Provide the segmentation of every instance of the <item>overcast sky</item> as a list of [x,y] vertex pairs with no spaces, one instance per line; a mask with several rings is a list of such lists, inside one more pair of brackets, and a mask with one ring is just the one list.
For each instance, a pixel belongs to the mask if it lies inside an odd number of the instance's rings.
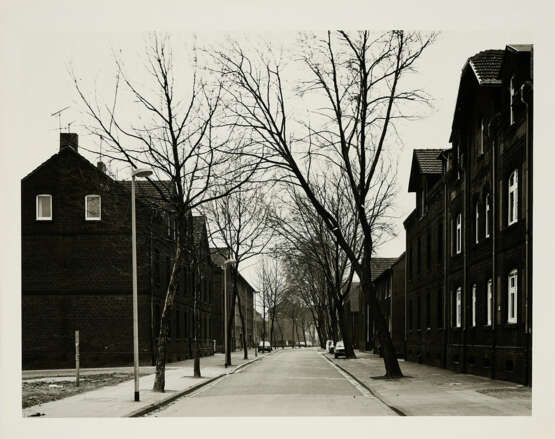
[[[414,199],[406,191],[413,148],[447,146],[461,68],[468,57],[479,51],[492,48],[501,49],[510,43],[535,43],[534,88],[534,289],[541,294],[534,294],[534,363],[533,417],[497,421],[492,418],[468,419],[414,419],[401,423],[382,418],[342,419],[295,422],[295,433],[318,436],[344,433],[345,429],[359,428],[361,437],[372,431],[372,435],[413,434],[416,428],[430,436],[444,437],[446,428],[462,437],[546,437],[553,428],[553,363],[555,356],[553,340],[554,280],[551,261],[555,251],[552,231],[553,205],[552,201],[553,176],[552,103],[555,98],[553,51],[555,45],[553,27],[554,7],[552,1],[492,0],[466,0],[462,2],[427,0],[401,2],[316,0],[269,2],[237,0],[192,2],[172,0],[143,2],[128,0],[61,0],[57,1],[1,0],[0,6],[0,152],[2,245],[0,252],[0,377],[2,401],[0,432],[11,429],[7,437],[56,437],[98,437],[103,426],[110,435],[153,437],[161,434],[159,422],[135,424],[81,419],[77,422],[31,423],[21,419],[20,402],[20,296],[21,292],[20,227],[20,179],[58,150],[57,120],[49,114],[67,105],[73,105],[65,120],[80,122],[79,115],[73,107],[75,95],[66,71],[69,62],[90,78],[109,67],[109,51],[122,45],[135,48],[138,55],[142,46],[139,31],[155,29],[202,31],[209,34],[215,29],[251,31],[343,28],[358,29],[370,27],[382,29],[397,28],[443,30],[440,38],[423,56],[420,66],[421,84],[435,100],[435,110],[428,118],[409,124],[401,132],[406,147],[400,156],[399,171],[400,194],[396,204],[400,236],[381,249],[381,256],[397,256],[405,249],[401,221],[413,209]],[[211,421],[210,432],[221,437],[247,437],[243,425]],[[170,425],[165,422],[163,435],[176,434],[167,427],[179,428],[188,432],[198,426],[197,434],[206,434],[204,420],[187,419],[187,426],[177,419]],[[250,432],[267,437],[283,437],[283,424],[276,421],[262,433],[254,425]],[[252,266],[244,275],[254,283],[256,276]]]
[[[89,138],[80,126],[88,121],[78,100],[68,71],[72,67],[90,90],[96,88],[101,96],[106,90],[114,73],[113,52],[121,53],[128,64],[128,71],[145,85],[148,81],[142,73],[142,58],[145,42],[145,33],[108,33],[104,32],[72,33],[51,33],[38,32],[25,34],[11,42],[12,66],[18,80],[13,86],[12,92],[17,98],[7,110],[12,112],[10,131],[16,142],[16,153],[12,171],[21,178],[58,151],[59,119],[50,115],[60,109],[69,106],[62,114],[63,131],[71,123],[71,130],[79,133],[81,144],[91,147],[96,139]],[[433,98],[433,108],[422,108],[422,119],[404,123],[398,128],[404,146],[399,153],[398,183],[399,194],[395,202],[396,229],[398,234],[379,250],[378,256],[397,257],[405,250],[405,237],[402,222],[414,207],[414,195],[407,192],[412,153],[415,148],[443,148],[447,146],[461,69],[468,57],[484,49],[503,49],[508,43],[528,43],[534,41],[531,31],[455,31],[442,31],[434,44],[426,50],[417,65],[418,73],[411,76],[410,81],[416,86],[424,89]],[[176,54],[187,54],[180,47],[192,44],[192,34],[176,34],[174,48]],[[242,271],[249,281],[257,286],[256,261],[249,261]],[[201,32],[198,36],[199,44],[217,41],[226,35],[222,33]],[[270,38],[290,44],[295,41],[295,32],[270,33]],[[242,32],[243,37],[261,37],[257,32]],[[82,152],[91,162],[96,162],[99,156]],[[128,178],[128,171],[119,173],[119,178]]]

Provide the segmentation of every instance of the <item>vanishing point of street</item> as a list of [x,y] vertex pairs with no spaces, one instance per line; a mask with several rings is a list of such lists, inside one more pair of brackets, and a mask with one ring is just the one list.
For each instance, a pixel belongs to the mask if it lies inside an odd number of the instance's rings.
[[328,361],[318,351],[310,349],[286,349],[277,351],[260,361],[256,361],[234,374],[225,376],[191,394],[186,396],[150,415],[158,417],[185,416],[285,416],[368,415],[387,416],[396,414],[359,384]]

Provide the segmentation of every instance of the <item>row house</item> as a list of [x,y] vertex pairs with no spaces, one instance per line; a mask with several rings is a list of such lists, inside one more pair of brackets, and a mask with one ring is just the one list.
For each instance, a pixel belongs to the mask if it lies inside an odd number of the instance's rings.
[[[237,277],[238,299],[235,305],[235,311],[231,336],[231,350],[243,349],[243,326],[241,322],[240,307],[245,321],[247,346],[253,346],[255,342],[254,337],[254,298],[255,290],[245,278],[238,272]],[[211,248],[210,252],[213,264],[222,268],[221,281],[223,285],[223,274],[227,276],[225,288],[227,288],[227,302],[228,312],[231,312],[231,303],[233,296],[232,284],[233,280],[232,271],[235,267],[230,265],[223,271],[224,263],[229,257],[230,251],[226,248]],[[219,311],[214,327],[215,335],[216,350],[220,352],[224,352],[224,301],[223,294],[220,298]]]
[[[80,360],[84,367],[131,364],[133,357],[132,321],[131,198],[129,181],[116,181],[108,175],[102,162],[95,166],[79,154],[77,133],[60,133],[60,150],[21,180],[22,292],[22,359],[23,369],[72,367],[74,363],[74,330],[80,330]],[[149,182],[136,181],[138,299],[140,364],[154,364],[161,312],[175,253],[176,229],[172,214],[156,195],[158,190],[168,191],[171,186],[166,182],[155,182],[157,190]],[[209,253],[205,218],[190,216],[188,227],[192,234],[184,264],[179,273],[179,284],[171,320],[167,353],[169,362],[192,357],[193,325],[197,325],[202,355],[213,353],[214,319],[222,293],[221,268],[212,263]]]
[[[345,300],[344,310],[346,323],[351,331],[352,336],[353,348],[364,351],[376,349],[376,341],[372,309],[368,300],[361,290],[359,282],[352,282],[351,288]],[[371,279],[376,290],[376,296],[384,316],[390,323],[391,329],[392,313],[392,308],[394,302],[398,306],[398,295],[395,293],[395,300],[391,294],[391,284],[393,269],[395,266],[395,284],[404,283],[404,274],[400,274],[399,267],[404,267],[404,256],[397,258],[372,257],[371,262]],[[396,319],[402,318],[404,314],[401,315],[396,314]],[[404,294],[404,290],[399,290],[402,298]]]
[[407,241],[407,359],[445,367],[455,370],[531,385],[532,282],[532,47],[528,45],[509,45],[503,50],[487,50],[470,57],[462,71],[450,139],[452,147],[443,151],[419,150],[414,151],[409,191],[416,193],[417,206],[405,222]]

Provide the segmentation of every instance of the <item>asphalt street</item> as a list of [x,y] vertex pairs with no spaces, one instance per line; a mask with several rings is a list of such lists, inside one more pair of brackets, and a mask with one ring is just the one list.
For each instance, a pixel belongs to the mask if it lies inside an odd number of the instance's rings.
[[361,386],[329,362],[315,349],[276,350],[273,354],[247,366],[235,373],[221,378],[191,394],[184,397],[150,414],[155,417],[208,416],[384,416],[395,416],[395,413]]

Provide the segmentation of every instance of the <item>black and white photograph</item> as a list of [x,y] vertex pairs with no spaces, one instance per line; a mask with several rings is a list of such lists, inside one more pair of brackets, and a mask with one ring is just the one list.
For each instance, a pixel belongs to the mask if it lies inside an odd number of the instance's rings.
[[[8,209],[3,214],[1,337],[3,437],[51,437],[80,437],[191,434],[213,437],[400,434],[474,436],[549,437],[554,423],[547,415],[553,408],[552,280],[548,276],[554,241],[548,232],[553,155],[545,131],[549,108],[551,42],[527,20],[521,22],[506,10],[513,3],[494,2],[475,23],[465,23],[480,13],[467,10],[453,22],[430,21],[430,16],[404,24],[387,15],[375,24],[371,6],[360,6],[369,19],[366,23],[355,8],[317,22],[303,21],[311,11],[324,15],[314,2],[282,9],[222,6],[212,26],[207,11],[197,4],[182,24],[172,13],[188,11],[184,4],[134,21],[133,6],[119,7],[75,5],[60,10],[35,2],[26,25],[27,9],[10,5],[0,51],[7,79],[2,88],[2,171]],[[551,7],[533,11],[546,24]]]

